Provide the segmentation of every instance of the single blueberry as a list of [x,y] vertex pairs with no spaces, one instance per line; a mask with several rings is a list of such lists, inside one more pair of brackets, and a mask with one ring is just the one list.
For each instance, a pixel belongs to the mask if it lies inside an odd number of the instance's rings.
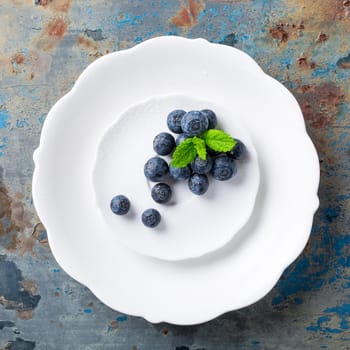
[[168,127],[172,132],[177,133],[182,133],[181,122],[182,118],[185,114],[186,112],[183,110],[173,110],[167,117],[167,123]]
[[217,123],[217,119],[216,115],[213,111],[208,109],[203,109],[205,110],[201,110],[201,114],[202,113],[207,117],[208,121],[208,129],[214,129],[216,127]]
[[167,162],[163,159],[157,156],[149,159],[144,166],[144,174],[147,179],[151,181],[156,182],[160,181],[165,178],[166,174],[168,173],[169,169]]
[[153,228],[155,227],[159,224],[161,220],[161,216],[159,212],[155,209],[151,208],[150,209],[146,209],[142,214],[142,219],[141,217],[143,224],[147,227]]
[[171,187],[167,184],[163,183],[158,183],[153,187],[151,191],[151,195],[154,201],[162,204],[167,202],[170,200],[172,193]]
[[179,135],[176,139],[176,146],[177,146],[189,137],[188,135],[182,133],[182,134]]
[[212,168],[213,164],[213,160],[211,156],[208,154],[207,153],[206,160],[201,159],[203,158],[197,157],[196,157],[194,161],[191,164],[192,169],[194,173],[201,174],[205,174],[210,172]]
[[209,184],[208,177],[204,174],[193,174],[190,178],[188,182],[189,189],[195,194],[198,195],[202,195],[208,190]]
[[171,164],[169,167],[170,176],[175,180],[185,180],[187,179],[191,176],[192,172],[191,167],[188,165],[184,167],[180,168],[173,167]]
[[208,147],[206,147],[207,153],[208,154],[214,157],[224,154],[222,152],[216,151]]
[[228,180],[229,179],[237,173],[237,167],[235,161],[231,158],[226,155],[222,155],[222,156],[217,157],[214,161],[211,173],[215,179],[222,181]]
[[117,215],[123,215],[127,214],[130,208],[130,202],[128,198],[126,196],[122,195],[118,195],[114,197],[113,197],[110,203],[110,207],[113,213]]
[[174,149],[176,144],[175,145],[175,140],[173,136],[170,134],[165,132],[161,132],[163,133],[160,133],[154,138],[153,143],[153,148],[157,154],[162,155],[167,155],[171,153]]
[[183,132],[189,136],[197,136],[201,134],[207,130],[209,124],[208,119],[204,114],[199,111],[188,111],[183,117],[181,123],[181,125]]
[[246,155],[247,151],[245,146],[242,141],[239,141],[241,140],[235,138],[235,139],[237,142],[233,148],[232,150],[227,153],[230,157],[234,159],[239,160],[243,159]]

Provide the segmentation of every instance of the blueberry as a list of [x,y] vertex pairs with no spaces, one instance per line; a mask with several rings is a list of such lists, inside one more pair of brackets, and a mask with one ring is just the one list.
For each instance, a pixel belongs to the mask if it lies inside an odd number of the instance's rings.
[[193,174],[190,178],[188,182],[189,189],[195,194],[198,195],[202,195],[208,190],[209,184],[208,178],[206,175],[202,174]]
[[162,132],[155,137],[153,141],[153,148],[157,154],[165,156],[169,154],[174,150],[175,146],[175,141],[174,137],[170,134],[165,132]]
[[182,119],[181,124],[181,125],[183,132],[189,136],[196,136],[201,134],[207,130],[209,124],[208,119],[204,114],[199,111],[190,111],[185,114]]
[[167,162],[163,159],[159,157],[156,156],[149,159],[144,166],[144,173],[145,177],[151,181],[156,182],[161,181],[165,176],[168,173],[169,169]]
[[188,165],[184,167],[180,168],[173,167],[171,164],[169,167],[170,176],[175,180],[185,180],[187,179],[191,176],[192,172],[191,167]]
[[177,146],[182,142],[188,138],[188,137],[190,137],[185,134],[180,134],[176,139],[176,146]]
[[201,110],[201,114],[202,113],[207,117],[209,125],[208,124],[208,129],[214,129],[216,127],[217,123],[217,119],[216,115],[213,111],[208,109],[203,109],[205,110]]
[[191,164],[192,169],[194,173],[201,174],[205,174],[210,172],[212,168],[213,164],[213,160],[211,156],[208,153],[205,161],[202,158],[198,157],[196,157],[194,161]]
[[244,158],[247,152],[246,148],[242,141],[239,141],[241,140],[235,138],[235,139],[237,142],[235,145],[232,150],[227,153],[231,158],[235,159],[240,160]]
[[155,209],[151,208],[146,210],[142,213],[142,220],[143,224],[147,227],[153,228],[157,226],[160,223],[161,217],[160,213]]
[[219,152],[212,149],[208,147],[205,149],[207,150],[207,154],[211,155],[211,156],[215,157],[224,154],[221,152]]
[[130,202],[128,198],[126,196],[122,195],[118,195],[114,197],[113,197],[110,204],[110,207],[113,213],[117,215],[123,215],[127,214],[130,208]]
[[211,172],[214,178],[221,181],[224,181],[229,179],[237,173],[237,167],[235,161],[226,155],[223,155],[218,157],[214,160],[213,167]]
[[151,195],[154,201],[158,203],[165,203],[169,201],[171,197],[172,193],[170,186],[164,183],[158,183],[153,187],[151,191]]
[[168,127],[172,132],[177,133],[182,133],[181,122],[182,118],[185,114],[186,112],[183,110],[174,110],[168,115],[167,119],[167,123]]

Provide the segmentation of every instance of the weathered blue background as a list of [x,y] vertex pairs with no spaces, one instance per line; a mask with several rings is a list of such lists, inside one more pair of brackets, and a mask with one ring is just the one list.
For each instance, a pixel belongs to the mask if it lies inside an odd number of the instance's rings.
[[[0,0],[0,296],[0,349],[14,350],[47,349],[209,350],[246,349],[350,349],[350,189],[349,172],[350,145],[349,88],[350,66],[350,1],[336,0],[218,0],[156,1],[130,0],[99,1],[93,0]],[[51,106],[70,89],[78,76],[87,65],[100,56],[112,51],[130,47],[148,38],[167,34],[181,35],[192,38],[200,37],[242,49],[254,57],[266,72],[285,84],[297,98],[303,110],[308,130],[318,150],[321,165],[320,208],[316,216],[310,240],[303,254],[286,272],[270,294],[251,307],[224,315],[206,324],[190,327],[179,327],[166,324],[153,325],[140,318],[126,316],[111,310],[102,304],[85,288],[66,275],[52,258],[44,228],[36,216],[31,200],[32,154],[38,143],[42,124]]]

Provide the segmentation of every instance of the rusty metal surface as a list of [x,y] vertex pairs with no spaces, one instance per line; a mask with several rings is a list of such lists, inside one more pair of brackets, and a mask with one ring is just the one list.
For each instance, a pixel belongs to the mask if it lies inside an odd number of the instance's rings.
[[[14,350],[51,349],[206,350],[215,349],[350,349],[350,190],[349,171],[350,145],[349,88],[350,66],[350,1],[336,0],[186,0],[155,1],[137,0],[0,0],[0,287],[0,349]],[[87,289],[67,276],[55,262],[47,242],[46,232],[36,215],[31,201],[32,153],[38,144],[41,127],[51,106],[70,89],[77,77],[90,62],[109,52],[130,47],[148,38],[166,34],[180,35],[192,38],[199,37],[242,49],[255,58],[267,73],[279,80],[293,93],[302,107],[309,133],[317,148],[321,164],[320,208],[315,217],[311,238],[303,254],[289,267],[273,290],[263,300],[245,309],[228,313],[206,324],[190,327],[179,327],[166,324],[153,325],[140,318],[130,317],[111,310],[98,301]]]

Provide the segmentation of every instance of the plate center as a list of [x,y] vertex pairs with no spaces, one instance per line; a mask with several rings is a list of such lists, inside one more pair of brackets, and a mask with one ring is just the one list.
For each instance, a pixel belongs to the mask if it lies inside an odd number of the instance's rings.
[[[243,125],[243,121],[231,111],[208,101],[181,95],[153,97],[145,101],[132,105],[115,118],[115,122],[105,133],[99,143],[93,174],[93,183],[97,207],[100,211],[109,229],[108,234],[114,236],[127,247],[141,254],[167,260],[182,260],[200,256],[222,247],[245,225],[252,213],[259,185],[259,171],[257,155],[249,135]],[[147,160],[156,155],[153,149],[153,139],[159,132],[169,132],[166,120],[169,113],[174,109],[194,110],[209,109],[213,110],[217,115],[219,128],[243,141],[248,151],[246,159],[237,162],[238,170],[237,175],[228,181],[217,181],[209,174],[209,189],[204,195],[198,196],[189,191],[187,181],[174,181],[169,178],[163,181],[171,185],[173,196],[168,204],[158,204],[151,198],[151,188],[156,184],[145,179],[143,168]],[[112,213],[110,206],[111,198],[121,193],[129,198],[132,207],[126,216],[118,216]],[[156,208],[161,214],[161,224],[153,229],[145,227],[141,221],[142,212],[149,208]],[[169,163],[170,157],[162,157]]]

